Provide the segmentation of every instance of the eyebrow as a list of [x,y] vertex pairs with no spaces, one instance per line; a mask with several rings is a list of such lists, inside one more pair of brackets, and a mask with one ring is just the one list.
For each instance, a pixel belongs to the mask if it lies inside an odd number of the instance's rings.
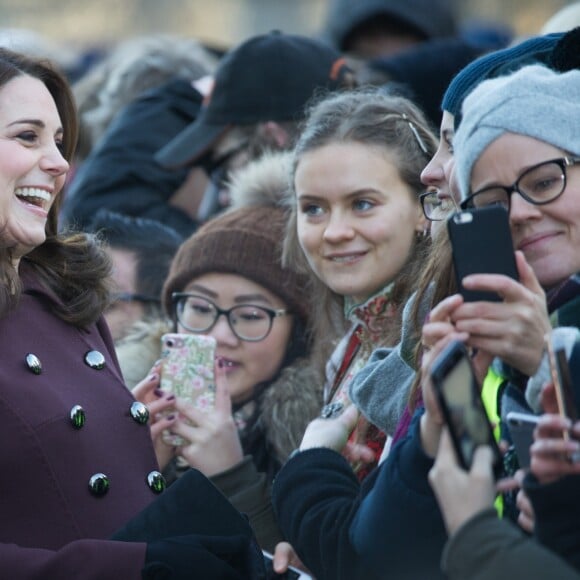
[[[16,125],[23,124],[32,125],[42,129],[46,129],[46,124],[42,120],[36,119],[20,119],[8,124],[8,128]],[[63,127],[59,127],[55,134],[60,134],[64,132]]]
[[[234,297],[234,303],[239,304],[243,304],[253,302],[263,302],[271,305],[271,301],[263,294],[257,293],[252,294],[238,295]],[[209,289],[202,285],[197,284],[193,284],[188,288],[187,292],[195,291],[199,292],[215,300],[219,298],[219,294]]]
[[[355,198],[361,195],[377,194],[382,195],[385,194],[377,189],[369,186],[361,188],[347,194],[345,197],[347,200]],[[307,200],[305,201],[313,201],[318,202],[323,201],[327,201],[327,197],[323,196],[318,196],[310,194],[304,194],[296,196],[299,201]]]

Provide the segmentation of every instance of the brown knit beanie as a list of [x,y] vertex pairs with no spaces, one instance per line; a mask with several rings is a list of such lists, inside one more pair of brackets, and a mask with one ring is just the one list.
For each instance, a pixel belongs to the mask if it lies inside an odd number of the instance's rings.
[[209,221],[181,245],[173,261],[163,289],[162,298],[164,307],[167,313],[172,314],[171,293],[181,291],[194,278],[209,272],[220,272],[240,275],[263,286],[285,301],[292,312],[300,317],[306,325],[308,321],[307,293],[306,288],[308,278],[288,268],[283,268],[281,262],[282,245],[288,216],[287,211],[280,207],[270,206],[252,206],[230,211]]

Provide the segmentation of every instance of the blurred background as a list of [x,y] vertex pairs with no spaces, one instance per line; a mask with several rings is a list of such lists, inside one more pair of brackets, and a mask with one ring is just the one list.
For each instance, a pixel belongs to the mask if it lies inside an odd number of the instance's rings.
[[[77,48],[85,48],[92,45],[104,48],[121,39],[137,35],[165,32],[195,37],[219,48],[226,48],[254,34],[277,28],[287,32],[297,32],[308,35],[316,35],[321,30],[328,0],[64,0],[0,0],[0,15],[3,28],[29,29],[61,44],[65,43]],[[534,34],[552,14],[570,2],[562,0],[455,0],[458,15],[461,23],[482,22],[502,23],[510,27],[516,36]]]

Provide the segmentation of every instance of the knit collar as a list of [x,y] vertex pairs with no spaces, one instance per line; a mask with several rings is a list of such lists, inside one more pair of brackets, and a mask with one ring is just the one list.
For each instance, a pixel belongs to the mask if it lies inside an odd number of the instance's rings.
[[361,303],[357,303],[350,297],[346,297],[344,308],[345,318],[355,324],[360,324],[369,332],[373,335],[381,332],[387,322],[391,320],[397,313],[397,309],[392,300],[392,296],[394,283],[392,282],[371,296],[365,301]]

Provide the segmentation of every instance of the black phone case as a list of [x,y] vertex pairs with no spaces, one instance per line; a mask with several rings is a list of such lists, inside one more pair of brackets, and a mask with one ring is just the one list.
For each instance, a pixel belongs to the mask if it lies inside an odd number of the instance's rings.
[[444,349],[433,364],[431,371],[432,380],[443,416],[450,433],[459,463],[466,470],[471,469],[471,458],[467,458],[464,453],[450,407],[445,395],[445,382],[451,372],[462,360],[468,359],[470,371],[470,379],[464,388],[469,389],[469,396],[474,402],[472,408],[478,413],[485,424],[487,430],[485,443],[491,447],[494,456],[493,469],[496,478],[500,476],[503,463],[501,453],[494,437],[493,430],[486,413],[472,368],[468,353],[462,342],[454,341]]
[[494,273],[506,275],[517,281],[518,277],[507,211],[498,205],[482,208],[465,210],[452,215],[447,222],[449,235],[452,247],[454,268],[458,289],[466,301],[501,301],[500,296],[494,293],[466,290],[461,283],[462,279],[468,275],[478,273]]
[[512,413],[507,413],[507,424],[511,440],[514,446],[520,468],[529,468],[530,464],[530,448],[534,441],[533,436],[534,431],[537,425],[538,417],[534,415],[524,416],[520,413]]

